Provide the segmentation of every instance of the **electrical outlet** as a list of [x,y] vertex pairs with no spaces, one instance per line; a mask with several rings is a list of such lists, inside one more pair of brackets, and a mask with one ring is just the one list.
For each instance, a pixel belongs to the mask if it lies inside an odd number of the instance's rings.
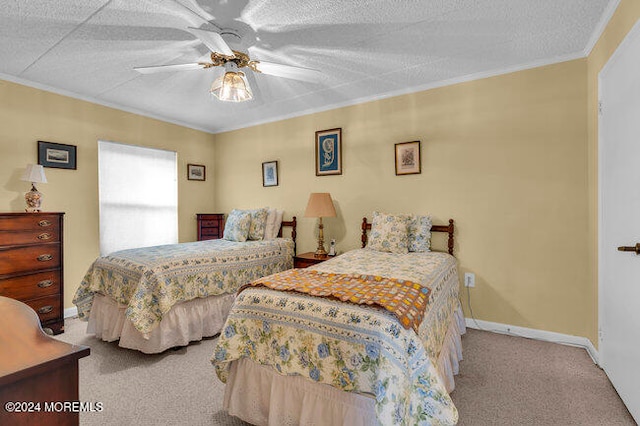
[[465,287],[475,287],[475,274],[473,273],[468,272],[464,274],[464,283]]

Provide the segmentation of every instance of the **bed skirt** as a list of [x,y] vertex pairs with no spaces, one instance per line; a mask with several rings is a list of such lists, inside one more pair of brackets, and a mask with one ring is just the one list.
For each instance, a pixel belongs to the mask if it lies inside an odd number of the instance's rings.
[[110,298],[99,294],[95,294],[88,322],[87,333],[95,334],[96,337],[108,342],[119,340],[119,347],[138,350],[149,354],[162,352],[167,349],[187,345],[192,341],[197,341],[205,337],[214,336],[220,332],[235,298],[235,294],[227,294],[196,299],[178,304],[172,307],[155,329],[146,338],[125,318],[126,305],[119,304]]
[[[282,376],[269,367],[259,365],[246,357],[231,363],[229,375],[225,389],[223,407],[228,413],[254,425],[343,425],[366,426],[378,424],[375,412],[375,401],[373,397],[361,394],[345,392],[325,384],[314,383],[300,376]],[[437,369],[441,380],[448,392],[453,391],[455,385],[454,376],[459,372],[459,361],[463,359],[461,337],[466,331],[462,309],[458,306],[448,330],[437,361]]]

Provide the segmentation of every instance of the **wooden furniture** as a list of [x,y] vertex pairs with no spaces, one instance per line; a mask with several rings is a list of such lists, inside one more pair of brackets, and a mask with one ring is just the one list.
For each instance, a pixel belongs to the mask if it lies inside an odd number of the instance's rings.
[[20,300],[28,305],[36,311],[45,330],[58,334],[64,332],[63,303],[63,213],[0,213],[0,295]]
[[316,256],[314,252],[308,252],[304,253],[294,256],[294,268],[306,268],[323,262],[329,259],[335,257],[326,255]]
[[[454,232],[455,228],[453,219],[449,219],[449,225],[432,225],[431,232],[446,232],[448,235],[447,246],[448,244],[448,253],[453,256],[454,246]],[[362,233],[361,239],[362,243],[362,249],[366,246],[368,237],[367,236],[367,231],[371,229],[371,223],[368,223],[365,216],[362,221],[362,227],[361,225]]]
[[224,225],[225,221],[224,214],[197,214],[197,240],[200,241],[214,239],[219,239],[223,237]]
[[[73,345],[59,341],[46,335],[41,328],[38,315],[29,306],[16,300],[0,296],[0,324],[11,324],[0,328],[0,395],[0,425],[77,425],[79,421],[79,409],[65,408],[62,403],[78,401],[78,359],[89,355],[90,349],[86,347]],[[91,407],[98,411],[100,407]]]
[[277,236],[281,238],[282,236],[283,238],[283,227],[288,226],[292,228],[291,231],[291,239],[293,240],[294,246],[294,256],[296,252],[297,225],[297,220],[296,216],[293,216],[291,221],[282,221],[281,224],[279,231]]

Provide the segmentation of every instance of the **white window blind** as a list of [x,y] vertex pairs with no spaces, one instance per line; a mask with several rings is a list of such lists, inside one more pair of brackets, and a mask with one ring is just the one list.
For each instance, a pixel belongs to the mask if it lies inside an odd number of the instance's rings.
[[132,248],[178,243],[177,196],[177,156],[176,152],[103,141],[98,141],[99,159],[100,246],[101,255],[106,255],[114,251]]

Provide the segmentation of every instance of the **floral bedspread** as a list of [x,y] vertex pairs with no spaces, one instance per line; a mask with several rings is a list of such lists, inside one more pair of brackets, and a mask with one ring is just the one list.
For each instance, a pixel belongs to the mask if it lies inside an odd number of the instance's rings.
[[228,378],[229,362],[246,356],[259,364],[271,366],[283,375],[300,375],[312,381],[328,384],[342,390],[370,395],[375,398],[376,414],[381,425],[455,424],[459,415],[440,379],[435,365],[454,311],[459,307],[457,266],[454,258],[448,254],[431,252],[425,253],[391,254],[362,249],[352,251],[315,266],[314,270],[335,273],[368,274],[394,277],[420,283],[432,290],[425,316],[418,332],[403,328],[392,314],[379,307],[355,305],[296,293],[286,293],[264,288],[248,288],[238,295],[220,337],[212,359],[217,375],[224,383]]
[[234,242],[221,239],[124,250],[100,257],[93,263],[85,275],[72,301],[78,308],[78,316],[87,321],[95,293],[106,295],[123,305],[127,305],[126,316],[144,336],[152,331],[159,323],[172,306],[183,301],[234,292],[242,285],[261,277],[292,268],[294,249],[293,240],[280,238],[274,240],[260,241]]

